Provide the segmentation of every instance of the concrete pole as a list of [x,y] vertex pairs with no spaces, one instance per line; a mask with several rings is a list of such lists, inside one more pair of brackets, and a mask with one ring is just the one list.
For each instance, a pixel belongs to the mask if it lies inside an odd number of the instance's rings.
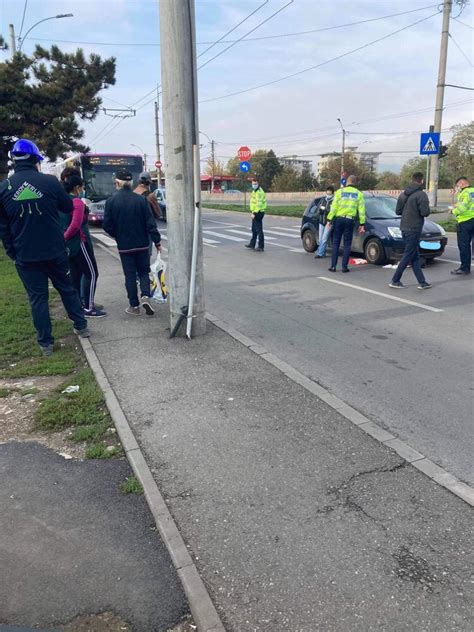
[[[158,93],[157,100],[155,103],[155,129],[156,145],[156,149],[157,161],[161,162],[160,140],[159,137],[160,132],[159,131],[159,95]],[[157,171],[157,185],[159,189],[161,187],[162,175],[161,166]]]
[[14,25],[9,23],[9,28],[10,46],[10,53],[12,60],[16,52],[16,46]]
[[[191,271],[195,208],[193,158],[199,160],[195,21],[194,0],[160,0],[160,29],[164,138],[166,162],[167,214],[167,229],[169,256],[170,327],[172,331],[183,312],[183,308],[188,308],[191,279]],[[195,280],[196,291],[193,309],[193,336],[204,334],[206,329],[201,225],[198,229],[198,245]],[[184,326],[177,333],[184,336]]]
[[[444,0],[443,11],[443,16],[440,53],[438,77],[435,111],[434,126],[434,132],[441,132],[446,73],[448,47],[450,14],[452,7],[452,0]],[[429,200],[432,207],[437,205],[437,200],[439,173],[439,158],[438,154],[431,155],[430,166],[430,176],[428,191]]]

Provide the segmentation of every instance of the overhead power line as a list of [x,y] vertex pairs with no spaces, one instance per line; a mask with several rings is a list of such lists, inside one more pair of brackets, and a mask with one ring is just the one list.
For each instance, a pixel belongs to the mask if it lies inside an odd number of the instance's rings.
[[463,56],[469,65],[472,67],[474,66],[471,60],[461,47],[454,38],[451,33],[447,33],[453,43],[459,51]]
[[197,58],[201,57],[219,43],[223,41],[225,37],[229,35],[256,13],[262,9],[268,2],[270,0],[264,0],[264,2],[231,29],[225,33],[222,37],[213,42],[203,51],[199,54]]
[[[301,36],[344,28],[393,18],[438,7],[439,3],[414,9],[373,18],[366,19],[342,24],[303,31],[245,38],[245,42],[251,42]],[[96,45],[120,47],[160,47],[160,44],[156,42],[145,43],[141,42],[115,42],[70,40],[41,38],[33,38],[37,41],[78,44],[83,45]],[[197,45],[211,45],[209,49],[217,43],[224,44],[238,43],[242,40],[230,40],[220,39],[215,41],[209,41],[197,42]],[[460,23],[466,26],[470,27],[461,21]],[[236,28],[235,26],[229,33]],[[204,54],[205,51],[199,54]]]
[[472,25],[466,24],[466,23],[462,21],[457,18],[453,18],[456,22],[472,30],[474,30],[474,27]]
[[[333,130],[339,130],[339,126],[330,126],[328,127],[301,131],[294,134],[280,136],[266,137],[255,139],[247,139],[246,142],[251,143],[277,144],[277,139],[291,139],[285,142],[296,143],[303,139],[293,137],[298,136]],[[356,126],[393,119],[402,118],[413,115],[431,112],[433,108],[432,106],[424,108],[397,113],[392,114],[381,117],[376,117],[359,121],[353,121],[348,125]],[[472,103],[472,99],[465,99],[454,102],[445,104],[444,109]],[[238,145],[241,141],[215,141],[220,145]],[[358,133],[351,131],[352,135]],[[333,134],[327,135],[332,136]]]
[[289,6],[293,4],[294,0],[289,0],[286,5],[285,5],[276,11],[268,17],[233,43],[232,43],[223,50],[216,54],[216,55],[199,66],[198,69],[199,70],[226,52],[231,48],[241,41],[245,39],[248,35],[256,30],[266,23]]
[[287,79],[292,78],[321,67],[350,55],[387,39],[414,26],[426,21],[439,14],[440,11],[437,12],[385,35],[381,37],[366,43],[356,48],[341,54],[323,62],[268,82],[263,83],[252,87],[223,95],[202,100],[201,103],[206,103],[231,97],[246,93],[281,82]]
[[28,0],[25,0],[24,5],[22,18],[19,35],[18,34],[18,39],[20,40],[23,30],[24,23],[27,9],[28,4]]

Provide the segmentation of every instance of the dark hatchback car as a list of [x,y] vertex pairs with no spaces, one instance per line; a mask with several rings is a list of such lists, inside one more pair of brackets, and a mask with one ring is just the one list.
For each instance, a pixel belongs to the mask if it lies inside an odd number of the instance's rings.
[[[365,233],[359,235],[357,231],[359,224],[356,222],[352,244],[352,252],[362,255],[369,263],[379,265],[391,260],[401,259],[404,249],[404,242],[400,227],[400,218],[395,212],[397,199],[389,196],[364,193],[366,213]],[[428,219],[425,220],[419,247],[420,253],[425,260],[431,260],[443,254],[447,243],[446,233],[442,227]],[[318,206],[322,198],[316,198],[307,207],[302,218],[301,233],[303,247],[306,251],[312,253],[317,249],[319,239]],[[332,236],[329,237],[328,248],[332,247]]]

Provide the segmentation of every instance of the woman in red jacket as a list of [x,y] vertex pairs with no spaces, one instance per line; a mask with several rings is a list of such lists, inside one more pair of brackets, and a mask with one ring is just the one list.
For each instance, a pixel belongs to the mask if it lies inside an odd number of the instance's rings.
[[84,183],[80,176],[72,175],[64,183],[65,189],[71,196],[73,200],[73,212],[71,217],[62,218],[65,230],[64,235],[69,252],[72,281],[77,291],[81,296],[81,285],[85,303],[84,312],[86,317],[95,318],[101,318],[107,316],[106,312],[96,306],[94,302],[98,273],[94,255],[89,246],[86,232],[87,220],[86,208],[81,198],[84,190]]

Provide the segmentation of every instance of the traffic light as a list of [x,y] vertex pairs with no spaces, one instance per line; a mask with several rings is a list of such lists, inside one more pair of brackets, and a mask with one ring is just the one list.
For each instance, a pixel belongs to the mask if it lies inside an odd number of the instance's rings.
[[447,156],[448,152],[448,146],[441,143],[440,142],[439,153],[439,159],[441,159]]

